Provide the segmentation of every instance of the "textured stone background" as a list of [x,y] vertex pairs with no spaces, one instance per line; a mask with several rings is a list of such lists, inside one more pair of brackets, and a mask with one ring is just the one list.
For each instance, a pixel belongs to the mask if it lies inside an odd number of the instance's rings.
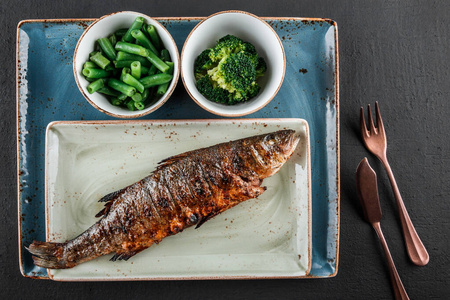
[[[448,134],[450,127],[450,50],[450,35],[448,19],[450,12],[450,1],[321,1],[251,1],[170,1],[85,1],[23,1],[1,0],[0,5],[1,76],[0,85],[0,198],[2,206],[0,213],[0,296],[4,299],[55,299],[64,298],[95,299],[133,299],[137,298],[162,299],[295,299],[389,299],[393,297],[381,247],[372,228],[363,221],[355,189],[354,173],[357,165],[364,156],[368,156],[378,174],[383,213],[382,226],[398,270],[411,299],[448,299],[450,292],[448,281],[449,273],[450,200],[450,145]],[[339,26],[341,111],[341,229],[339,271],[335,278],[311,280],[137,282],[62,283],[23,278],[19,270],[17,246],[17,209],[15,107],[15,57],[16,25],[24,19],[65,18],[94,18],[114,11],[127,10],[141,11],[152,16],[205,16],[225,9],[242,9],[261,16],[325,17],[334,19]],[[387,176],[381,166],[362,146],[358,130],[359,106],[380,101],[389,141],[388,153],[396,178],[412,220],[430,254],[430,263],[425,267],[415,267],[407,258],[399,225],[396,207]]]

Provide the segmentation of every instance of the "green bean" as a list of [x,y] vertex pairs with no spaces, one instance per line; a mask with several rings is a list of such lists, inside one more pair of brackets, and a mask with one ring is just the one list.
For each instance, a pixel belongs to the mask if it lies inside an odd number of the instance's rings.
[[118,37],[122,37],[127,33],[128,29],[129,28],[120,28],[122,29],[118,29],[114,34]]
[[139,79],[140,79],[141,75],[141,65],[139,61],[134,61],[131,65],[131,74],[134,78]]
[[142,94],[138,93],[135,94],[131,97],[133,101],[137,102],[141,102],[142,100]]
[[116,43],[115,48],[116,50],[126,52],[132,54],[138,55],[140,56],[147,57],[151,51],[145,48],[145,47],[130,43],[120,41]]
[[90,61],[86,61],[83,66],[83,68],[98,68],[98,67],[94,62]]
[[170,54],[168,50],[166,49],[162,49],[161,52],[160,56],[162,60],[168,62],[166,61],[171,61],[170,56]]
[[[158,86],[156,94],[159,96],[160,96],[164,95],[167,91],[170,84],[170,82],[166,82],[168,83],[164,83]],[[173,74],[174,68],[174,63],[172,62],[166,62],[166,64],[168,64],[170,68],[169,69],[167,72],[169,74]]]
[[111,64],[111,61],[109,60],[105,57],[99,52],[96,53],[90,57],[90,60],[95,63],[101,68],[104,69]]
[[169,66],[162,61],[157,55],[150,51],[148,51],[147,55],[147,59],[154,65],[162,72],[164,72],[168,70],[169,68]]
[[120,106],[123,102],[124,101],[117,98],[112,98],[111,102],[112,104],[112,105],[116,106]]
[[100,69],[96,68],[85,68],[82,70],[82,74],[87,77],[90,78],[104,78],[110,76],[111,73],[105,70]]
[[144,23],[144,18],[142,17],[136,17],[136,18],[130,27],[122,38],[122,41],[129,42],[130,42],[134,39],[133,38],[130,32],[136,29],[140,29],[141,28],[143,23]]
[[135,88],[120,81],[114,78],[111,78],[108,82],[109,87],[122,93],[130,97],[136,93],[136,88]]
[[145,107],[146,106],[142,103],[144,102],[136,101],[135,100],[134,105],[138,110],[143,110]]
[[149,97],[150,93],[150,89],[149,88],[147,88],[143,90],[145,91],[141,94],[142,96],[142,100],[140,100],[144,103],[146,103],[146,101]]
[[151,75],[140,79],[139,82],[145,87],[143,88],[148,88],[154,86],[160,85],[164,83],[168,82],[173,79],[173,75],[164,73],[158,73],[160,74]]
[[114,34],[112,34],[109,38],[111,44],[114,48],[114,46],[117,42],[117,36]]
[[93,94],[95,92],[99,89],[105,86],[105,80],[101,78],[93,82],[88,85],[87,89],[88,93]]
[[97,92],[110,96],[115,97],[117,97],[122,94],[118,92],[109,88],[106,86],[103,87],[97,90]]
[[155,65],[152,64],[150,68],[149,67],[148,75],[152,75],[156,74],[157,70],[158,70]]
[[158,49],[162,48],[161,47],[161,44],[160,39],[156,30],[155,26],[151,25],[148,25],[147,30],[148,33],[150,37],[152,44]]
[[134,101],[132,100],[130,100],[127,102],[126,103],[127,108],[131,111],[134,111],[135,110]]
[[136,88],[141,94],[144,90],[144,85],[141,83],[140,83],[138,79],[134,78],[131,74],[127,73],[123,74],[122,73],[121,80],[122,81],[128,85],[133,87]]
[[111,60],[115,60],[117,54],[111,42],[108,38],[99,38],[101,39],[97,39],[97,42],[100,47],[108,58]]
[[134,38],[144,47],[148,49],[154,53],[157,54],[158,52],[154,45],[151,42],[144,34],[141,30],[133,30],[131,33]]
[[132,61],[138,61],[140,62],[142,66],[150,67],[152,65],[150,61],[144,57],[137,55],[132,54],[121,51],[120,50],[117,54],[117,61],[127,60]]
[[128,96],[125,94],[121,93],[117,98],[122,101],[125,101],[123,100],[127,99]]
[[123,81],[123,77],[125,74],[129,74],[131,72],[130,68],[125,67],[125,68],[122,69],[120,77],[120,80]]

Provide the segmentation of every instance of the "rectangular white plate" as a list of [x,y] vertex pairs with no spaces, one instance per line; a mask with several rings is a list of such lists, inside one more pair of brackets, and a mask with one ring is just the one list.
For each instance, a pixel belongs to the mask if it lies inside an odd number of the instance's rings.
[[230,120],[97,121],[52,122],[48,125],[46,139],[46,231],[47,241],[62,242],[76,237],[98,220],[93,216],[104,207],[98,201],[102,196],[133,183],[150,174],[162,159],[187,151],[227,141],[289,128],[295,130],[302,138],[293,155],[277,174],[264,180],[263,184],[269,188],[260,197],[246,201],[207,222],[198,229],[190,228],[155,245],[126,261],[109,262],[110,254],[65,270],[48,270],[50,278],[63,281],[92,280],[224,279],[241,278],[299,278],[307,275],[311,267],[311,212],[309,131],[307,121],[300,119],[240,119]]

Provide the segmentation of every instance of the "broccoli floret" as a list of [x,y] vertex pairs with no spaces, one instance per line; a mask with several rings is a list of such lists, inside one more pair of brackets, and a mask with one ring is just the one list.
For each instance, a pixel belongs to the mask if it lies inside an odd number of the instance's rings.
[[209,69],[213,64],[213,63],[210,57],[211,49],[206,49],[197,57],[194,63],[194,72],[197,73],[201,73]]
[[217,87],[214,86],[214,82],[212,81],[208,75],[206,75],[197,80],[197,87],[200,93],[206,97],[207,98],[216,102],[221,103],[227,104],[229,101],[230,97],[230,93],[227,91],[221,88]]
[[210,70],[208,72],[212,79],[217,82],[220,87],[227,90],[231,93],[236,91],[243,92],[256,80],[256,72],[255,65],[250,57],[242,53],[233,53],[221,60],[217,67]]
[[256,49],[252,44],[232,35],[227,35],[220,39],[215,47],[203,51],[197,58],[194,64],[194,70],[198,88],[200,92],[209,99],[220,103],[233,104],[248,100],[258,94],[260,87],[256,82],[257,78],[263,75],[267,68],[266,64],[263,58],[258,56]]
[[258,57],[258,58],[256,66],[256,76],[257,78],[263,76],[267,69],[267,66],[266,62],[263,57]]

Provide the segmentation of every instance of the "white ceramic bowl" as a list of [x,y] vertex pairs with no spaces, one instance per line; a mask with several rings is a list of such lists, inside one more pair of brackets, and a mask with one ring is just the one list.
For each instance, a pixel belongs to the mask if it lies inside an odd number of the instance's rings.
[[[180,74],[180,62],[178,49],[168,30],[157,21],[143,14],[129,11],[124,11],[107,15],[100,18],[91,24],[84,32],[80,38],[76,46],[73,61],[73,69],[76,82],[80,90],[89,103],[99,110],[111,116],[119,118],[135,118],[143,116],[152,112],[159,108],[168,100],[175,88]],[[130,111],[125,108],[112,105],[106,97],[99,93],[88,94],[87,89],[89,83],[82,74],[83,64],[88,61],[89,55],[94,49],[95,41],[99,38],[108,36],[120,28],[129,28],[137,16],[143,17],[146,23],[155,26],[162,42],[165,48],[169,51],[171,58],[174,63],[174,76],[166,93],[154,103],[150,105],[143,110]]]
[[[263,107],[273,99],[281,86],[284,78],[285,70],[285,53],[281,42],[277,34],[269,24],[260,18],[247,12],[231,10],[227,11],[219,12],[210,16],[198,24],[191,32],[187,38],[183,47],[181,55],[181,76],[186,89],[190,96],[196,103],[209,112],[219,115],[229,117],[234,117],[246,115],[255,112]],[[264,76],[258,79],[261,89],[258,95],[246,102],[233,105],[222,104],[211,101],[206,98],[197,90],[194,75],[194,61],[201,52],[207,48],[214,47],[218,39],[228,34],[234,35],[253,44],[259,55],[265,59],[267,64],[267,70]]]

